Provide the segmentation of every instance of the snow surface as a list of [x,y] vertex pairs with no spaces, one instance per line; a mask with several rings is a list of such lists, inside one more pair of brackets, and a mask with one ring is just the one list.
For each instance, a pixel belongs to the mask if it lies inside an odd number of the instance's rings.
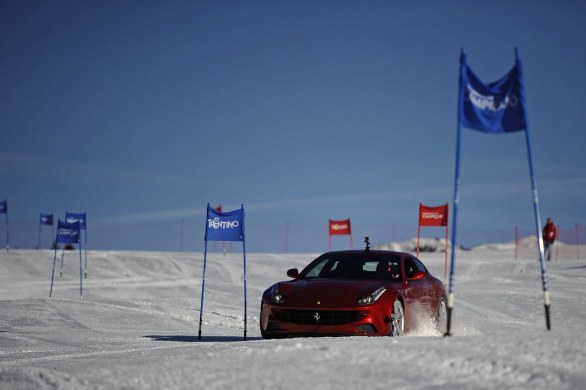
[[[202,342],[197,339],[203,263],[202,253],[124,252],[88,251],[88,278],[84,280],[83,300],[79,296],[79,253],[67,250],[62,280],[57,269],[52,299],[48,298],[53,255],[51,251],[15,250],[0,253],[0,389],[332,389],[370,388],[375,389],[586,389],[586,337],[584,333],[586,316],[586,260],[566,259],[548,263],[551,298],[552,330],[546,331],[539,261],[535,259],[514,260],[514,251],[508,243],[458,252],[455,284],[454,337],[445,337],[424,324],[418,331],[403,338],[372,337],[302,338],[283,340],[262,340],[258,329],[261,292],[276,281],[285,280],[287,268],[304,266],[318,254],[247,254],[248,314],[248,340],[243,342],[243,278],[241,253],[208,254]],[[444,252],[420,254],[430,271],[440,278],[444,276]]]

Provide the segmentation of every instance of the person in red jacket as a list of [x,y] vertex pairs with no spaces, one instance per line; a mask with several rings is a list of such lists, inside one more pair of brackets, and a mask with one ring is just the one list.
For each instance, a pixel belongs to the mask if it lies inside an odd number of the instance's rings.
[[557,229],[551,217],[547,217],[547,222],[543,229],[542,235],[544,244],[544,251],[548,261],[550,261],[551,257],[551,249],[554,243],[557,238]]

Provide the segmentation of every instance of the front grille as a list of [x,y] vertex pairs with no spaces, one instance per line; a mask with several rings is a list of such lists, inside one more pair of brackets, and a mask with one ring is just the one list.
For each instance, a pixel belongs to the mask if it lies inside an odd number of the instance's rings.
[[297,324],[310,325],[338,325],[351,323],[359,320],[365,317],[369,313],[364,311],[349,311],[327,310],[300,310],[280,309],[278,310],[274,310],[274,314],[280,321]]

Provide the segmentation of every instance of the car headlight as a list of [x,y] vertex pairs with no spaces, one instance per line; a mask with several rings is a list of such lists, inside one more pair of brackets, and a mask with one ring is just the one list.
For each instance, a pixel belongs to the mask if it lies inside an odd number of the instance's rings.
[[364,305],[371,304],[377,301],[380,297],[386,290],[386,288],[382,287],[381,287],[376,290],[367,296],[363,297],[358,300],[358,304],[360,305]]
[[284,297],[278,290],[278,284],[274,284],[269,290],[269,296],[271,303],[275,303],[280,304],[284,303]]

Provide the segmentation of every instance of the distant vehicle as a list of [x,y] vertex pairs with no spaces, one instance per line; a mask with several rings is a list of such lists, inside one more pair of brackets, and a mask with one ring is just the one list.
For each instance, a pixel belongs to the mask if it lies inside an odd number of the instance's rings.
[[367,242],[366,250],[333,251],[322,254],[300,272],[295,268],[288,270],[286,274],[294,280],[276,283],[263,293],[260,317],[260,332],[264,339],[288,337],[376,335],[401,336],[415,327],[421,318],[431,318],[438,329],[443,326],[446,316],[446,294],[444,284],[432,275],[420,260],[408,253],[378,250],[370,250]]

